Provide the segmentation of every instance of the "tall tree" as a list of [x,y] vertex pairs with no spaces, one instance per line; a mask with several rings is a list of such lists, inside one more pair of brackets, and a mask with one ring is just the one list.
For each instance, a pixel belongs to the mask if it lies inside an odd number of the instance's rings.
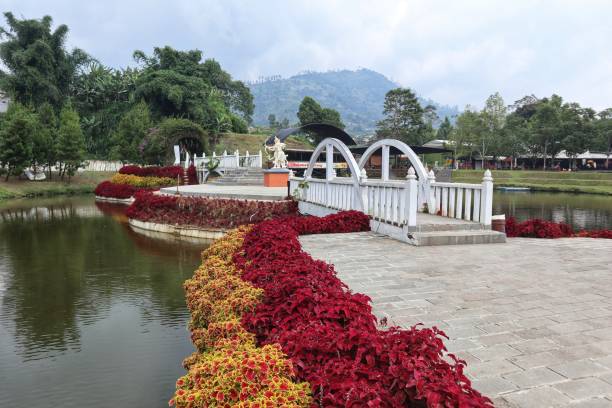
[[6,180],[12,175],[20,175],[24,168],[28,167],[31,163],[32,157],[32,135],[37,131],[38,125],[36,115],[32,112],[18,103],[13,103],[9,108],[3,120],[0,132],[0,161],[6,169]]
[[315,100],[311,97],[307,96],[303,98],[303,99],[298,108],[297,116],[300,121],[300,125],[302,126],[313,123],[326,123],[343,129],[345,126],[341,119],[339,112],[333,109],[323,107]]
[[535,112],[529,121],[531,130],[532,144],[535,148],[533,154],[540,154],[543,158],[543,169],[546,170],[547,162],[547,158],[550,154],[553,160],[561,149],[561,144],[559,128],[560,122],[560,112],[562,104],[562,98],[554,94],[550,99],[546,98],[542,99],[537,105]]
[[497,92],[488,97],[481,113],[482,122],[484,129],[480,134],[479,140],[475,141],[474,146],[484,159],[487,154],[495,156],[500,155],[504,136],[503,129],[505,125],[507,113],[507,109],[503,100],[500,94]]
[[576,156],[591,148],[595,141],[595,126],[594,128],[595,112],[591,109],[587,108],[583,108],[577,103],[569,103],[563,105],[560,111],[559,139],[562,147],[571,161],[570,166],[574,167]]
[[124,115],[112,137],[112,144],[111,157],[123,162],[134,163],[142,163],[142,145],[152,125],[151,116],[147,104],[143,102],[140,102]]
[[436,133],[436,138],[440,140],[448,140],[450,135],[453,130],[453,126],[450,121],[448,117],[445,117],[444,121],[441,124]]
[[451,144],[454,151],[453,155],[455,164],[458,158],[465,155],[469,155],[471,156],[473,151],[476,150],[474,144],[479,141],[484,130],[484,125],[480,113],[475,109],[468,105],[462,113],[457,118],[455,128],[451,135]]
[[597,135],[595,142],[597,147],[601,150],[607,154],[605,167],[609,170],[609,165],[610,157],[612,154],[612,108],[608,108],[598,113],[598,119],[596,123],[596,127]]
[[62,178],[67,174],[69,179],[74,175],[78,168],[82,166],[85,155],[85,145],[83,133],[80,126],[78,113],[72,108],[70,104],[66,104],[61,110],[60,115],[59,134],[57,148],[57,156],[60,163],[60,173]]
[[180,51],[168,47],[154,49],[153,56],[147,56],[141,51],[135,51],[134,56],[135,60],[143,64],[143,70],[136,82],[135,98],[144,100],[149,104],[154,119],[159,120],[166,117],[182,117],[192,120],[213,132],[232,130],[232,124],[239,122],[231,116],[237,116],[236,111],[243,116],[240,120],[249,121],[253,106],[250,91],[239,81],[232,81],[230,76],[216,62],[208,60],[201,64],[202,54],[200,50]]
[[69,88],[78,70],[88,59],[86,53],[79,49],[74,49],[70,52],[65,49],[65,45],[68,29],[67,25],[60,25],[52,32],[52,18],[48,15],[39,20],[33,19],[18,19],[10,12],[4,13],[8,27],[0,27],[0,37],[4,40],[0,45],[0,59],[9,72],[0,71],[0,87],[9,93],[14,100],[26,105],[36,107],[45,102],[51,103],[55,108],[59,108],[69,95]]
[[385,99],[383,113],[386,117],[378,123],[376,134],[377,138],[387,138],[387,137],[399,139],[409,144],[423,144],[422,138],[424,127],[423,115],[424,111],[420,105],[415,94],[408,88],[397,88],[387,92]]
[[52,168],[55,164],[57,160],[57,142],[58,134],[56,113],[50,103],[44,103],[37,109],[39,126],[33,137],[33,143],[32,160],[34,166],[46,166],[48,171],[48,178],[52,179]]

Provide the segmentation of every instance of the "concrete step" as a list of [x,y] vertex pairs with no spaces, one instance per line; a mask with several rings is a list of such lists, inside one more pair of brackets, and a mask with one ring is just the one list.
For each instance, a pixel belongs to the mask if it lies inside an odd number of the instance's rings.
[[468,230],[454,231],[438,231],[416,232],[411,233],[416,245],[421,246],[451,245],[474,244],[505,243],[506,241],[506,235],[497,231],[487,230]]

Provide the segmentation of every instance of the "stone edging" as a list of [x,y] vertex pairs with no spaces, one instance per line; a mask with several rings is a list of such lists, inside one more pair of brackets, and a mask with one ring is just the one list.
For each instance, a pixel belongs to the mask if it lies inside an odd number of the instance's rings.
[[211,228],[209,229],[166,224],[147,222],[129,218],[128,221],[131,227],[144,230],[170,234],[179,237],[185,237],[207,239],[215,239],[223,237],[226,232],[222,229],[215,229]]
[[132,197],[126,199],[122,199],[110,197],[97,196],[96,194],[95,199],[97,201],[109,202],[114,203],[130,205],[135,199]]

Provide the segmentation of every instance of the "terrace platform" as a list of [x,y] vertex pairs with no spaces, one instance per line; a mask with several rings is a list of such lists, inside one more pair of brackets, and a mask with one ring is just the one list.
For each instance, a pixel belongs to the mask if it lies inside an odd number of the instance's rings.
[[278,201],[283,200],[287,197],[288,189],[285,187],[268,187],[253,185],[231,185],[211,184],[207,184],[191,185],[175,187],[170,187],[159,189],[162,194],[201,197],[221,198],[266,201]]
[[351,290],[371,296],[374,312],[379,318],[386,317],[390,324],[407,328],[420,322],[429,327],[437,326],[451,338],[445,343],[450,351],[468,362],[466,373],[473,381],[474,387],[493,399],[496,407],[612,407],[612,257],[612,240],[583,238],[547,239],[512,238],[504,245],[476,245],[415,247],[371,232],[361,233],[300,236],[302,248],[316,258],[334,264],[339,277]]

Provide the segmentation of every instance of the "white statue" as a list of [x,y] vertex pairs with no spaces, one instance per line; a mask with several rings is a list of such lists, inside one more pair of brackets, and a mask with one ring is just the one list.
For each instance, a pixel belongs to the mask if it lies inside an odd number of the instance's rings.
[[285,152],[284,154],[285,143],[281,142],[278,137],[275,137],[275,142],[273,146],[265,146],[266,150],[274,152],[273,168],[287,168],[287,160]]

